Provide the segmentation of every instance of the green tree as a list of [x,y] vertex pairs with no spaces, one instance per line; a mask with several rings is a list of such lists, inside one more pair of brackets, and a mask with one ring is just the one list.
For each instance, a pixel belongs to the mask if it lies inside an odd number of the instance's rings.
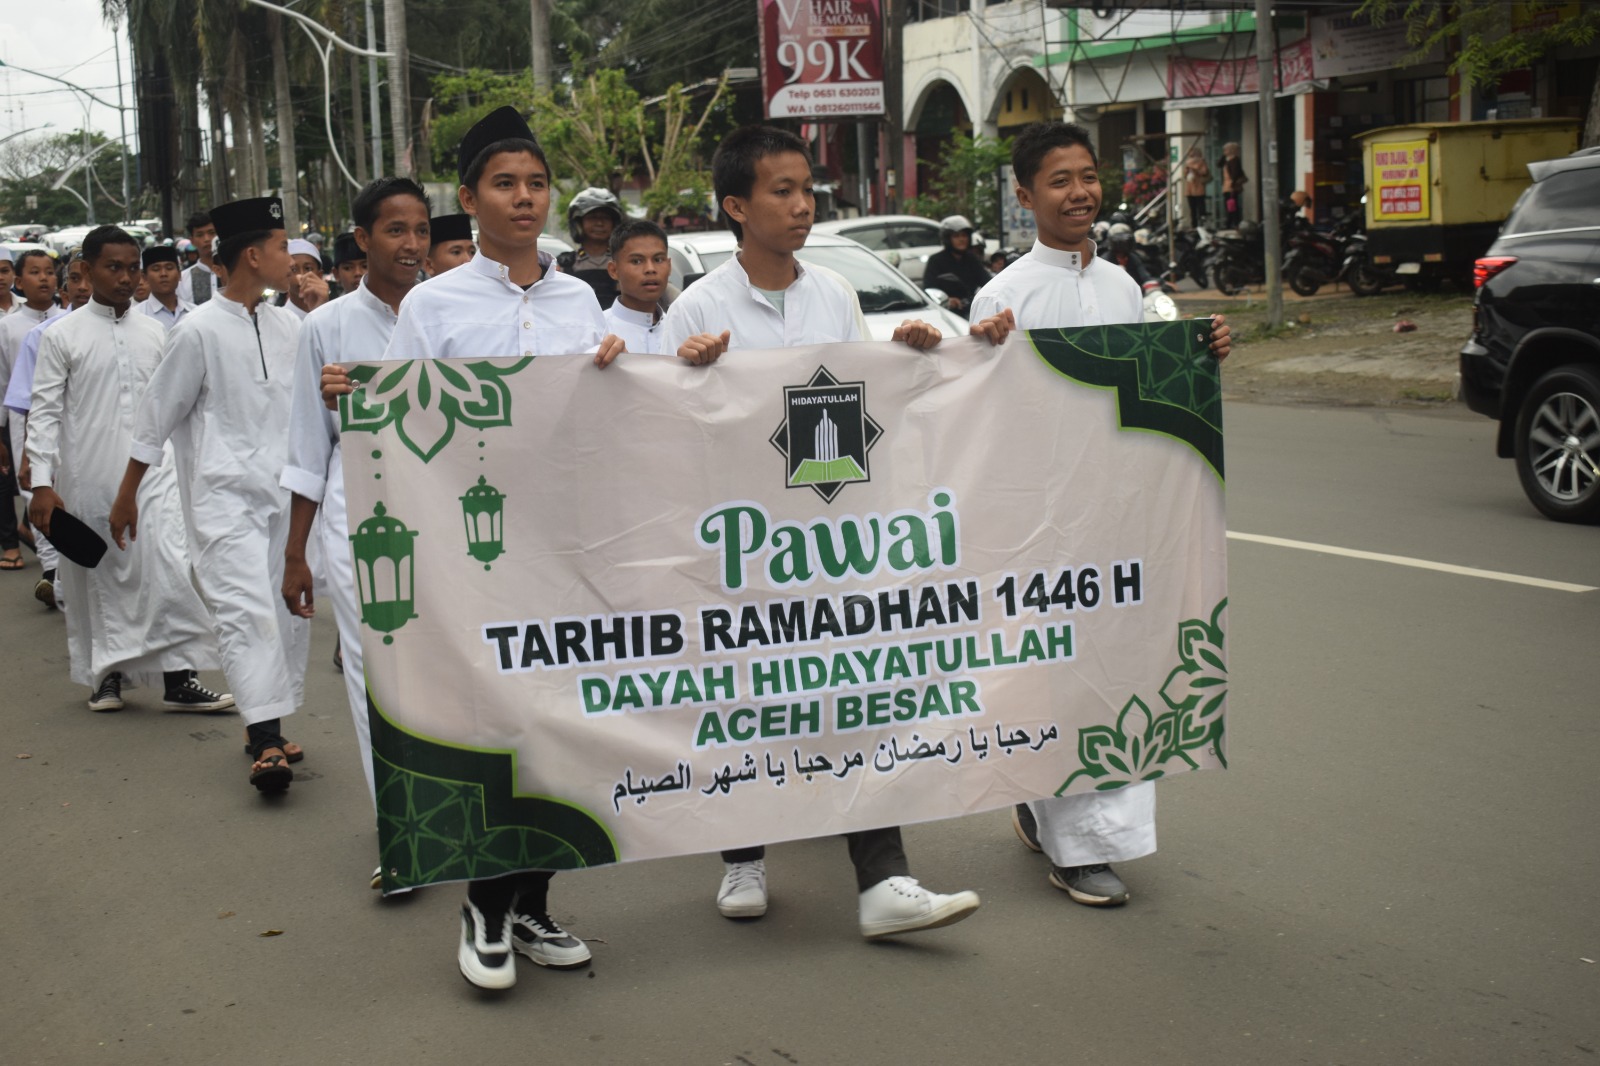
[[[80,132],[17,138],[0,147],[0,215],[8,224],[36,222],[55,228],[86,223],[87,215],[84,196],[85,176],[81,166],[84,155],[84,135]],[[116,222],[135,216],[140,206],[119,204],[122,148],[100,133],[89,133],[87,141],[91,156],[89,180],[97,223]],[[69,174],[61,188],[52,188],[64,174]],[[37,207],[27,207],[31,196]]]
[[[1450,58],[1449,70],[1477,86],[1493,85],[1503,73],[1528,66],[1565,46],[1587,46],[1600,34],[1600,6],[1589,2],[1576,5],[1551,0],[1404,0],[1364,0],[1357,12],[1377,25],[1396,19],[1405,21],[1408,41],[1414,47],[1413,62],[1442,48]],[[1600,144],[1600,70],[1597,74],[1582,142],[1585,147]]]
[[956,130],[942,158],[933,161],[919,160],[920,164],[934,169],[934,176],[923,193],[907,201],[907,210],[933,219],[955,214],[965,215],[981,232],[998,233],[1000,210],[998,178],[1000,168],[1010,161],[1011,142],[1009,138],[993,139],[980,134],[975,136]]

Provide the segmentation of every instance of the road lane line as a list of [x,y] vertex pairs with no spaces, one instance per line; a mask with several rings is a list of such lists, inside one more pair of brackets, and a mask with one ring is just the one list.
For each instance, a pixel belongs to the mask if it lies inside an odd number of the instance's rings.
[[1263,535],[1229,531],[1226,536],[1230,539],[1309,551],[1351,558],[1382,562],[1416,568],[1560,591],[1580,593],[1597,591],[1597,587],[1462,566],[1409,557],[1353,549]]

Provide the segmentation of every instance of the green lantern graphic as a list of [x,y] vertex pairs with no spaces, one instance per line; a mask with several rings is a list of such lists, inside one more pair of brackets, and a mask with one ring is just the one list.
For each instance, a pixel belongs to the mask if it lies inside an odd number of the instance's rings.
[[388,516],[383,503],[377,502],[372,517],[360,523],[356,532],[351,535],[363,624],[385,634],[384,643],[393,643],[392,633],[417,616],[414,609],[414,560],[416,531],[409,530],[402,521]]
[[484,570],[490,569],[489,564],[503,553],[503,512],[505,495],[486,482],[486,478],[480,475],[476,484],[460,497],[469,552],[474,558],[484,563]]

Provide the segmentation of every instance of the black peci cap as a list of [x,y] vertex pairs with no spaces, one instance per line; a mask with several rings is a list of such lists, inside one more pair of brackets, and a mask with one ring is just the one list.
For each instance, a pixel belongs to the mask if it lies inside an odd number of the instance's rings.
[[359,247],[353,232],[338,234],[335,240],[334,263],[335,268],[347,262],[367,259],[367,253]]
[[144,250],[142,257],[142,265],[146,269],[156,263],[166,262],[181,266],[180,257],[176,248],[172,246],[155,246]]
[[472,240],[472,216],[464,213],[459,213],[432,217],[430,221],[430,246],[449,241]]
[[235,201],[213,208],[210,213],[211,220],[220,241],[226,241],[232,237],[252,232],[267,231],[285,228],[282,201],[276,197],[257,197]]
[[503,140],[516,139],[525,140],[537,145],[538,141],[520,112],[510,105],[505,105],[491,112],[472,126],[462,139],[458,149],[458,177],[464,186],[467,171],[480,152],[490,145]]

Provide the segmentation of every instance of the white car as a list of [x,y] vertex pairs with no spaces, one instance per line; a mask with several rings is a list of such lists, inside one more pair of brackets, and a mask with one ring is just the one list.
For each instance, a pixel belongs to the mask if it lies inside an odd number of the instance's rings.
[[[938,328],[946,338],[967,335],[968,323],[939,305],[934,299],[860,244],[847,238],[818,233],[814,228],[797,257],[806,264],[821,266],[842,276],[855,289],[872,340],[889,341],[895,329],[907,318],[918,318]],[[672,268],[669,283],[681,290],[732,257],[738,249],[731,231],[712,232],[671,235],[668,240]]]
[[[816,223],[812,232],[845,236],[863,245],[915,282],[921,283],[928,257],[944,248],[938,221],[911,215],[887,215],[833,220]],[[974,246],[982,240],[982,235],[974,232]]]
[[80,247],[85,236],[94,228],[85,225],[65,228],[44,234],[41,238],[41,242],[59,255],[65,255]]

